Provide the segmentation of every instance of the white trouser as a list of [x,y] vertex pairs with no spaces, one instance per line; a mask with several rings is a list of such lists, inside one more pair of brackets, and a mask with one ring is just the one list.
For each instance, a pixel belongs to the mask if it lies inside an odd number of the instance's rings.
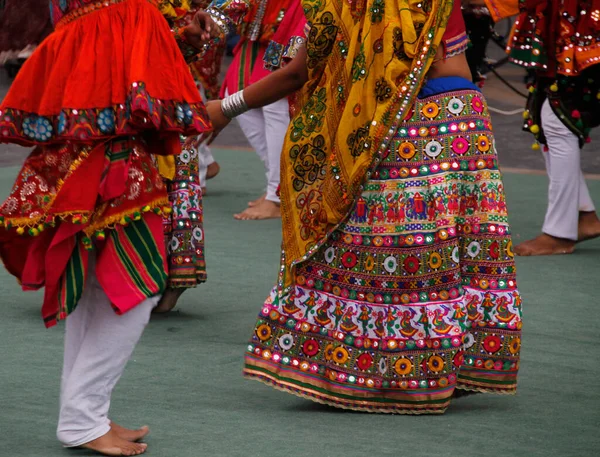
[[[206,145],[206,142],[202,142],[197,148],[198,156],[200,187],[206,187],[206,179],[207,169],[209,165],[215,162],[211,149]],[[197,86],[199,90],[203,100],[206,103],[207,100],[205,91],[202,85],[197,82]]]
[[286,133],[290,122],[289,111],[289,104],[287,98],[258,109],[251,110],[237,117],[240,126],[250,144],[256,151],[265,166],[267,181],[266,199],[275,202],[279,203],[277,192],[280,181],[280,158]]
[[94,256],[91,256],[88,276],[82,297],[76,308],[66,319],[64,361],[61,385],[60,408],[57,437],[67,447],[79,446],[102,436],[110,430],[108,415],[112,391],[121,376],[128,361],[149,320],[151,312],[161,297],[157,296],[148,299],[126,313],[120,316],[115,313],[108,298],[98,282],[94,270]]
[[209,165],[215,162],[211,149],[204,143],[202,143],[197,147],[198,155],[199,170],[200,182],[200,187],[206,187],[206,181],[207,169]]
[[578,219],[580,211],[594,211],[595,207],[589,193],[580,165],[580,150],[577,136],[570,131],[558,118],[546,100],[542,107],[541,117],[543,130],[547,140],[548,151],[543,154],[549,179],[548,206],[542,232],[555,237],[573,240],[578,240]]

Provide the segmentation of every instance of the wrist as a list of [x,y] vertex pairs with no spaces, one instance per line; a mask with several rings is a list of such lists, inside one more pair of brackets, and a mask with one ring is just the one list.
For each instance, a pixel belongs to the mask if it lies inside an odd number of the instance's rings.
[[243,90],[235,93],[221,100],[221,110],[224,116],[229,119],[232,119],[248,111],[249,109],[244,98]]

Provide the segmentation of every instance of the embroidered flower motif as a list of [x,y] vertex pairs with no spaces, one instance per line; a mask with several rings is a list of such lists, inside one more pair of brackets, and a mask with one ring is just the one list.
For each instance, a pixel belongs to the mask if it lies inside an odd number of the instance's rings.
[[428,264],[431,269],[438,270],[443,264],[443,260],[440,254],[436,252],[433,252],[429,254]]
[[98,115],[97,122],[98,127],[102,133],[107,134],[113,133],[115,125],[115,118],[114,111],[110,108],[106,108],[101,111]]
[[435,140],[431,140],[425,147],[425,153],[430,157],[435,159],[437,157],[442,153],[443,149],[443,145],[437,141]]
[[482,152],[487,152],[489,151],[491,146],[488,137],[485,135],[480,135],[477,139],[477,145],[478,149]]
[[418,258],[418,257],[411,255],[406,258],[403,263],[405,271],[406,271],[410,274],[414,274],[419,270],[420,266],[420,262]]
[[467,248],[467,252],[470,257],[473,258],[477,257],[481,251],[481,247],[480,243],[476,241],[472,241],[468,246]]
[[471,102],[471,106],[474,111],[478,113],[481,113],[483,110],[484,106],[482,100],[478,97],[476,96],[472,98]]
[[179,249],[180,245],[180,243],[176,236],[173,236],[170,241],[169,246],[171,252],[175,252]]
[[386,271],[391,274],[395,272],[397,269],[398,264],[397,259],[393,256],[389,256],[384,260],[383,265]]
[[382,357],[379,362],[378,367],[379,373],[383,375],[385,375],[387,372],[388,367],[387,360],[385,357]]
[[427,360],[427,365],[430,371],[434,373],[438,373],[444,370],[445,364],[444,360],[439,356],[437,355],[433,355]]
[[303,352],[309,357],[314,357],[319,351],[319,343],[314,339],[308,339],[310,340],[306,340],[302,347]]
[[193,231],[192,232],[193,238],[198,241],[202,241],[204,237],[203,234],[203,230],[199,227],[194,227]]
[[340,365],[341,365],[345,364],[348,360],[349,359],[349,355],[348,351],[344,348],[340,346],[334,349],[332,354],[332,358],[334,362]]
[[344,253],[341,259],[342,265],[347,268],[353,268],[357,263],[358,258],[356,254],[352,252],[349,251]]
[[5,202],[2,209],[4,214],[9,214],[13,212],[17,209],[18,205],[18,200],[14,197],[9,197]]
[[272,334],[272,330],[270,326],[266,324],[262,324],[257,327],[255,332],[257,337],[263,342],[269,340]]
[[409,160],[413,158],[416,152],[414,144],[406,141],[407,142],[402,142],[399,146],[398,152],[401,158],[405,160]]
[[185,149],[183,149],[180,154],[179,157],[182,163],[187,164],[189,163],[191,159],[191,155],[189,150]]
[[447,106],[448,110],[451,114],[458,115],[463,112],[464,106],[464,102],[458,98],[454,97],[449,100],[449,101]]
[[439,109],[438,105],[434,102],[429,102],[423,106],[421,111],[424,116],[430,119],[436,118],[439,113]]
[[277,340],[281,349],[285,351],[289,351],[294,345],[294,339],[292,335],[288,333],[283,335]]
[[467,333],[465,336],[464,341],[464,348],[466,349],[470,349],[475,343],[475,338],[471,333]]
[[324,258],[327,263],[330,264],[334,261],[335,257],[335,250],[333,247],[329,247],[325,252]]
[[410,359],[403,357],[398,359],[394,365],[394,368],[397,374],[401,376],[405,376],[409,374],[412,370],[413,369],[413,365]]
[[360,370],[365,371],[369,370],[373,364],[373,357],[368,353],[362,353],[357,359],[356,364],[357,366]]
[[23,130],[26,136],[27,136],[31,139],[41,142],[49,140],[52,136],[52,132],[53,130],[51,122],[45,117],[32,115],[25,118],[23,122]]
[[456,137],[452,142],[451,146],[453,151],[457,154],[462,155],[466,153],[469,149],[469,142],[464,138],[460,137]]
[[502,341],[499,336],[494,335],[490,335],[484,339],[483,344],[484,349],[489,353],[495,353],[499,351],[502,347]]
[[513,338],[509,340],[508,347],[509,352],[513,355],[517,354],[519,352],[521,344],[521,341],[519,337],[513,337]]

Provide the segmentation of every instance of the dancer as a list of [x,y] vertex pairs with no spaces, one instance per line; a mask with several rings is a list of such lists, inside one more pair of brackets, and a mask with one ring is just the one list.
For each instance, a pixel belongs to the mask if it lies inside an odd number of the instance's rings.
[[111,394],[167,282],[162,215],[171,212],[165,186],[152,155],[178,155],[181,149],[178,136],[198,134],[210,129],[205,109],[181,52],[194,57],[215,28],[206,14],[198,15],[188,27],[175,31],[175,38],[155,3],[145,0],[115,0],[103,3],[52,0],[50,8],[55,30],[36,50],[19,73],[0,107],[0,141],[36,147],[26,160],[8,199],[1,205],[0,255],[8,271],[17,277],[24,290],[45,288],[42,316],[47,328],[67,318],[57,437],[67,447],[85,447],[107,455],[136,455],[144,452],[147,445],[134,442],[143,438],[149,429],[129,430],[112,423],[108,417]]
[[[201,59],[190,64],[190,68],[204,99],[208,100],[219,99],[220,85],[219,77],[221,72],[222,62],[226,47],[226,40],[222,39],[210,46],[204,53]],[[207,180],[212,179],[218,175],[220,171],[220,166],[213,156],[211,149],[206,144],[200,144],[196,146],[199,158],[200,184],[204,195],[206,192]],[[206,0],[196,0],[193,4],[202,9],[206,9],[210,5],[210,1]],[[229,16],[232,13],[223,13]],[[219,10],[223,12],[223,6]]]
[[415,414],[445,412],[452,398],[466,392],[516,393],[521,333],[521,300],[517,288],[505,199],[488,109],[484,97],[472,81],[465,57],[464,24],[457,1],[410,1],[400,10],[397,3],[369,0],[360,9],[342,0],[303,3],[311,27],[306,46],[291,63],[246,90],[207,107],[216,133],[244,108],[256,108],[301,88],[308,100],[291,122],[283,152],[281,194],[283,230],[283,247],[279,283],[263,306],[245,356],[244,376],[331,406],[364,411]]
[[[553,1],[519,2],[521,8],[508,49],[511,61],[526,68],[536,70],[537,81],[530,89],[530,94],[524,114],[525,123],[524,128],[535,136],[537,141],[543,145],[543,154],[549,179],[547,210],[541,234],[515,247],[515,253],[524,256],[563,254],[574,253],[577,243],[600,237],[600,222],[581,169],[581,150],[588,141],[591,129],[600,125],[600,35],[597,30],[600,19],[600,3],[596,0],[565,0]],[[495,0],[488,0],[494,12]],[[537,142],[533,148],[540,149]]]
[[[249,202],[248,208],[233,216],[239,220],[249,220],[275,218],[280,217],[280,202],[277,192],[280,176],[280,158],[285,134],[289,124],[289,107],[287,99],[280,99],[270,104],[247,112],[237,118],[242,131],[265,165],[267,180],[266,193],[256,200]],[[285,15],[292,0],[260,0],[252,3],[240,31],[241,40],[234,50],[234,58],[228,70],[222,89],[222,95],[232,94],[243,89],[249,84],[259,80],[270,73],[263,65],[263,57],[270,42]]]

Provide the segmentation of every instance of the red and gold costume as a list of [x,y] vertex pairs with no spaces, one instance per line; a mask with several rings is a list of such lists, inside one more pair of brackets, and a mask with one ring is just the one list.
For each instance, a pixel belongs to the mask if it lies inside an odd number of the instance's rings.
[[[269,74],[269,70],[262,64],[268,47],[283,20],[287,10],[293,5],[293,0],[259,0],[251,2],[240,29],[241,40],[234,50],[234,58],[228,70],[221,92],[222,97],[226,90],[231,94],[243,89],[250,84],[259,80]],[[220,0],[214,0],[213,5],[218,4]]]
[[[45,288],[42,316],[48,327],[73,310],[81,296],[88,266],[89,249],[96,248],[96,275],[117,313],[123,313],[164,289],[167,280],[162,225],[162,212],[170,212],[166,189],[152,155],[174,155],[180,152],[179,135],[199,134],[210,128],[202,101],[177,42],[155,3],[147,0],[116,0],[100,3],[83,0],[52,0],[51,14],[55,29],[25,64],[0,107],[0,141],[36,147],[26,161],[8,198],[0,208],[4,228],[0,233],[0,255],[8,271],[17,277],[25,290]],[[179,36],[180,48],[185,45]]]
[[519,13],[507,47],[510,59],[515,64],[537,71],[537,81],[531,88],[525,116],[525,129],[531,132],[540,143],[546,142],[541,126],[541,108],[545,100],[549,100],[553,111],[565,126],[579,138],[580,147],[589,140],[589,131],[600,124],[600,0],[513,0],[509,1],[485,0],[497,20],[518,8]]

